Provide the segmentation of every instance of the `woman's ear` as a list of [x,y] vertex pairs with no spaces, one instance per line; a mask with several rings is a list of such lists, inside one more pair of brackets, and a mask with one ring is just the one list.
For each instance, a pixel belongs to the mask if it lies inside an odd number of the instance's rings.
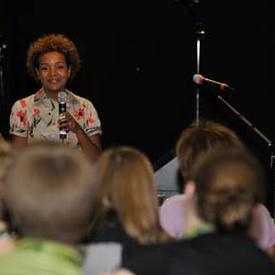
[[70,78],[71,74],[71,64],[68,68],[68,78]]
[[196,184],[195,182],[190,180],[191,181],[187,181],[185,185],[185,188],[184,193],[189,197],[193,197],[196,191]]
[[37,80],[40,80],[40,76],[39,71],[36,67],[35,69],[36,77]]

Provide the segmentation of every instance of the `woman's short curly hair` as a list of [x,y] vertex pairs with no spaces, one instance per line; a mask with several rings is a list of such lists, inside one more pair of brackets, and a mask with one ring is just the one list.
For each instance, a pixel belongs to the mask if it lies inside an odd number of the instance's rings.
[[39,67],[39,58],[44,54],[49,52],[56,51],[64,54],[66,61],[67,65],[71,67],[71,75],[69,81],[73,79],[77,72],[80,70],[81,64],[79,53],[74,43],[63,34],[48,34],[39,38],[31,44],[28,50],[27,55],[27,63],[26,61],[27,68],[31,76],[38,80],[37,75],[35,69]]

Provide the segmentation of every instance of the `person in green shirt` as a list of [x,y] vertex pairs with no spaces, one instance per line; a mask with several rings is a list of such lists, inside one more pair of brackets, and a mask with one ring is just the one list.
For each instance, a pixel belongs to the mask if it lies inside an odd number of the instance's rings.
[[93,175],[91,163],[80,150],[60,144],[34,144],[24,148],[16,158],[14,163],[8,173],[6,178],[4,190],[4,200],[10,219],[11,228],[18,234],[18,241],[15,249],[7,255],[0,257],[0,274],[11,275],[11,274],[22,275],[26,274],[47,275],[53,274],[58,275],[77,275],[81,274],[82,257],[77,248],[77,244],[87,233],[90,229],[91,221],[95,215],[97,202],[96,193],[97,186],[89,180]]

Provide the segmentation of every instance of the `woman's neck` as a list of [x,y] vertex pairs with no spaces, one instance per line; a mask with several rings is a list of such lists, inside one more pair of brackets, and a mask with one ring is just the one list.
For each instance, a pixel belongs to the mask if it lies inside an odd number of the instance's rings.
[[50,98],[56,101],[58,101],[58,91],[50,91],[43,88],[46,95]]

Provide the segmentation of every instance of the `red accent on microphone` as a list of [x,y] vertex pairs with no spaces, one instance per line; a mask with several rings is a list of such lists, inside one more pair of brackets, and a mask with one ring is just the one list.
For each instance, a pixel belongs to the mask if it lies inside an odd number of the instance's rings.
[[202,84],[205,79],[205,77],[204,77],[201,75],[200,75],[198,80],[199,84]]
[[229,86],[224,83],[222,83],[220,84],[220,88],[223,92],[225,89],[225,87]]

